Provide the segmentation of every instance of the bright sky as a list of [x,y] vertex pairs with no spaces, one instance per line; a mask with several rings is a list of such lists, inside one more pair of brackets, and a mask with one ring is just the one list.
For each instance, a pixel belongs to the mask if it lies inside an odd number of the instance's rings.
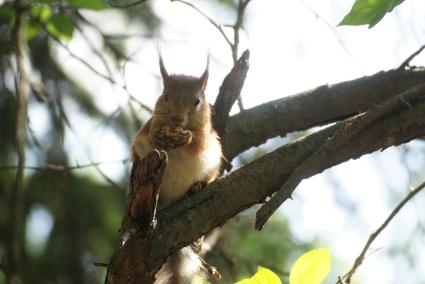
[[[245,106],[249,107],[324,84],[340,82],[396,67],[425,41],[425,0],[408,0],[370,31],[367,27],[335,27],[349,10],[354,1],[320,0],[280,0],[252,0],[246,12],[245,29],[241,33],[241,51],[247,48],[251,49],[250,70],[242,94]],[[402,156],[400,151],[392,148],[383,152],[345,163],[303,182],[296,192],[294,200],[284,205],[281,211],[290,221],[290,226],[297,238],[308,241],[320,239],[319,246],[329,247],[336,258],[343,261],[335,267],[333,277],[326,283],[334,283],[337,276],[345,273],[361,250],[368,237],[383,221],[395,205],[403,198],[409,184],[416,185],[420,177],[414,175],[410,181],[407,169],[419,171],[424,169],[424,143],[410,143],[408,155]],[[165,22],[160,32],[162,39],[156,41],[140,38],[133,38],[127,42],[127,51],[136,61],[125,66],[125,81],[117,71],[114,78],[121,83],[127,82],[130,93],[152,106],[161,90],[157,60],[156,43],[160,45],[167,68],[171,73],[201,74],[205,66],[207,54],[211,55],[210,76],[207,96],[212,103],[224,76],[232,66],[230,50],[217,30],[205,19],[188,6],[166,0],[151,1],[154,12]],[[418,233],[418,222],[424,222],[425,197],[419,197],[404,209],[373,245],[374,249],[381,249],[368,257],[357,274],[362,283],[417,283],[425,280],[425,259],[423,255],[424,239]],[[111,131],[100,127],[79,114],[78,107],[67,101],[67,111],[72,114],[72,123],[77,126],[77,133],[66,136],[66,143],[79,163],[94,161],[112,161],[128,157],[127,145]],[[70,57],[64,49],[55,47],[58,61],[64,70],[93,94],[99,107],[107,113],[114,113],[118,104],[126,106],[127,94],[118,87],[112,88],[110,84]],[[144,33],[141,26],[129,26],[118,11],[109,11],[102,14],[86,13],[93,22],[100,23],[103,30],[112,33]],[[216,4],[208,1],[196,1],[196,5],[218,23],[229,24],[234,23],[234,15]],[[82,37],[76,34],[70,45],[70,49],[106,74],[102,64],[89,50]],[[36,106],[30,110],[30,117],[40,118],[31,121],[38,135],[42,135],[48,118],[40,107]],[[112,178],[119,179],[125,171],[120,163],[101,167]],[[403,246],[407,246],[412,262],[408,262],[403,257]],[[425,55],[421,55],[412,63],[425,66]],[[96,41],[97,34],[87,29],[87,34]],[[232,30],[226,29],[230,36]]]

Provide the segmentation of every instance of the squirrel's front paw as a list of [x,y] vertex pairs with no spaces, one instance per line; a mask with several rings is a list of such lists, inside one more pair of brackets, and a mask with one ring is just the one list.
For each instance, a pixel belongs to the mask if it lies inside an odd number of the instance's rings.
[[164,129],[162,128],[157,131],[154,132],[152,136],[152,140],[155,148],[162,150],[166,150],[167,151],[172,149],[175,148],[175,144],[174,146],[167,138],[164,132]]
[[182,128],[178,128],[177,131],[177,135],[173,136],[172,139],[176,146],[183,146],[191,143],[192,139],[192,132],[188,130],[183,130]]
[[178,128],[167,126],[165,126],[154,133],[153,137],[153,141],[156,147],[167,151],[182,146],[186,145],[190,143],[192,139],[192,135],[191,131],[187,130],[183,130],[182,128]]

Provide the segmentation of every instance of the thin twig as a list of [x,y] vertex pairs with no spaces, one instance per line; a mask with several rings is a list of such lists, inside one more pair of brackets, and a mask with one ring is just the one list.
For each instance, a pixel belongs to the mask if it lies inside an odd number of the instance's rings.
[[[232,28],[233,28],[234,32],[234,39],[233,43],[231,47],[232,51],[232,56],[234,64],[236,64],[238,57],[238,51],[239,47],[240,35],[239,33],[241,28],[243,24],[243,19],[245,11],[246,8],[250,1],[251,0],[239,0],[238,2],[237,15],[235,23]],[[238,106],[240,110],[241,111],[245,110],[244,109],[242,98],[240,95],[237,98]]]
[[122,85],[117,82],[112,78],[102,73],[93,67],[93,66],[78,55],[76,54],[65,44],[55,35],[51,33],[46,29],[45,30],[51,38],[67,51],[71,57],[72,57],[81,63],[89,69],[98,76],[108,81],[113,84],[118,86],[122,88]]
[[123,188],[120,186],[112,179],[100,169],[99,165],[96,165],[97,164],[93,163],[95,165],[93,165],[96,171],[111,185],[116,189],[119,191],[123,191]]
[[219,32],[220,32],[227,43],[231,48],[233,48],[233,44],[225,33],[222,27],[222,26],[217,23],[211,18],[201,10],[197,7],[191,3],[184,0],[170,0],[173,2],[179,2],[186,5],[190,7],[196,11],[206,19],[214,26],[216,27]]
[[135,33],[129,34],[121,34],[103,33],[102,31],[102,36],[105,38],[112,40],[119,40],[131,38],[152,38],[153,36],[154,35],[148,34],[139,34]]
[[356,259],[350,271],[337,281],[337,284],[347,283],[346,284],[351,283],[351,278],[358,268],[362,263],[369,248],[372,243],[377,237],[387,226],[391,221],[398,213],[406,203],[410,200],[425,187],[425,182],[421,184],[413,190],[398,204],[387,218],[382,224],[375,232],[371,234],[360,254]]
[[146,2],[146,0],[140,0],[136,1],[121,5],[115,4],[110,0],[108,0],[108,4],[112,7],[114,8],[123,9],[138,5],[142,3]]
[[411,61],[425,49],[425,45],[422,45],[419,49],[412,54],[404,61],[403,62],[398,68],[399,70],[408,67]]
[[[52,164],[53,163],[48,163],[38,166],[26,166],[22,168],[20,168],[24,170],[45,171],[52,171],[56,172],[67,171],[77,170],[108,164],[121,163],[125,163],[129,161],[128,159],[123,159],[121,160],[113,161],[95,162],[84,164],[79,165],[79,164],[71,166]],[[0,171],[9,170],[15,170],[20,169],[19,166],[7,165],[3,166],[0,166]]]
[[101,267],[106,267],[109,265],[106,263],[98,262],[94,262],[94,266]]
[[[108,74],[108,77],[111,78],[113,77],[112,71],[110,67],[104,54],[95,47],[88,37],[84,32],[82,27],[81,26],[77,24],[76,27],[79,32],[84,39],[87,43],[92,51],[93,52],[94,52],[99,59],[100,59]],[[112,81],[111,84],[113,85]]]
[[308,10],[318,19],[324,23],[333,34],[337,40],[339,42],[338,43],[351,60],[354,64],[356,61],[354,57],[348,49],[347,47],[341,38],[336,31],[333,25],[332,25],[325,19],[315,10],[308,4],[303,0],[299,0],[302,5]]
[[[103,53],[95,47],[88,37],[84,32],[83,28],[81,26],[77,25],[76,26],[76,27],[89,46],[90,48],[97,56],[101,61],[110,78],[113,78],[113,75],[112,70],[108,63],[107,59]],[[111,82],[110,81],[111,87],[111,88],[114,92],[115,88],[115,85]],[[127,85],[124,83],[122,87],[123,89],[127,89]],[[119,103],[118,107],[121,108],[121,106]],[[80,19],[82,18],[81,16]]]
[[126,85],[121,84],[114,80],[113,78],[106,75],[102,73],[96,69],[90,64],[82,58],[76,54],[65,44],[56,36],[52,34],[43,26],[43,27],[45,31],[50,37],[67,51],[71,57],[72,57],[81,63],[94,73],[100,77],[117,86],[124,90],[129,98],[138,103],[142,108],[151,113],[154,111],[148,106],[132,95],[129,91]]
[[[193,4],[184,0],[170,0],[173,2],[179,2],[188,6],[192,8],[210,22],[221,34],[229,46],[231,50],[233,62],[235,65],[238,60],[239,36],[239,31],[242,26],[244,13],[247,6],[251,0],[239,0],[238,3],[236,19],[234,25],[225,25],[230,27],[234,30],[234,34],[233,43],[225,33],[221,25],[219,24],[210,17],[196,6]],[[238,94],[237,100],[240,111],[244,110],[242,99]]]
[[75,13],[76,15],[83,23],[92,28],[102,37],[104,45],[113,53],[116,58],[120,59],[124,59],[128,61],[134,62],[135,61],[117,49],[110,41],[115,39],[116,40],[120,40],[132,37],[143,37],[148,38],[153,36],[144,35],[140,34],[106,34],[100,29],[98,25],[95,24],[90,21],[79,12],[81,11],[76,11]]

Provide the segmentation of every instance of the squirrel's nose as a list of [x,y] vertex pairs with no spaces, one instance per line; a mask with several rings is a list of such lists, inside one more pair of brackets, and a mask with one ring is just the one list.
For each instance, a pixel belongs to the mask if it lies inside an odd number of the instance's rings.
[[184,119],[182,117],[178,116],[171,116],[171,122],[175,125],[181,125],[183,123]]

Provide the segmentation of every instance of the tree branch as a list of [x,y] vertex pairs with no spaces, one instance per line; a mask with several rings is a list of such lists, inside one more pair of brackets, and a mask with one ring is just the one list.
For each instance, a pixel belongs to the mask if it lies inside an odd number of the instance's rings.
[[424,182],[410,192],[394,209],[380,227],[372,234],[371,234],[362,251],[355,261],[352,267],[349,272],[337,281],[337,284],[344,284],[342,283],[351,284],[351,279],[353,275],[357,269],[362,263],[365,258],[366,253],[372,243],[377,237],[387,226],[391,221],[398,213],[406,203],[412,199],[415,195],[425,188],[425,182]]
[[222,27],[222,26],[217,23],[211,18],[196,6],[193,4],[184,0],[170,0],[173,2],[179,2],[190,7],[206,19],[218,30],[225,40],[228,45],[232,48],[233,48],[233,44],[228,37],[224,31]]
[[[234,35],[233,44],[231,45],[232,53],[232,57],[234,64],[236,64],[238,56],[238,52],[240,39],[240,29],[242,28],[244,15],[245,14],[245,10],[248,5],[250,1],[251,0],[238,0],[237,12],[235,24],[233,26]],[[240,111],[243,111],[244,109],[242,98],[240,95],[237,98],[238,106]]]
[[133,2],[130,2],[126,4],[116,4],[114,3],[110,0],[107,1],[111,7],[120,9],[124,9],[138,5],[147,1],[148,0],[137,0]]
[[229,118],[223,139],[225,157],[230,161],[237,155],[253,146],[257,146],[276,136],[284,136],[291,132],[303,130],[316,126],[320,126],[343,119],[362,112],[412,87],[425,81],[425,68],[416,68],[411,70],[392,70],[332,85],[323,85],[314,89],[266,103],[244,111]]
[[409,56],[398,68],[399,69],[404,69],[408,67],[409,67],[410,62],[425,49],[425,45],[422,45],[419,49]]
[[23,168],[25,167],[26,157],[25,152],[27,136],[27,108],[30,85],[27,68],[28,64],[28,48],[26,40],[26,31],[28,20],[29,8],[25,0],[17,0],[15,3],[16,20],[14,34],[15,53],[17,70],[16,83],[17,106],[16,113],[16,133],[15,135],[19,170],[17,169],[14,187],[11,191],[9,227],[7,262],[7,270],[8,282],[13,283],[20,281],[21,260],[22,256],[21,250],[24,240],[24,218],[23,213],[25,201],[24,194],[24,173]]
[[225,78],[220,88],[219,93],[214,104],[214,126],[220,137],[222,137],[224,133],[225,128],[229,115],[231,109],[233,105],[237,99],[240,95],[249,67],[249,57],[250,55],[249,50],[246,50],[236,62],[232,69],[229,73]]
[[129,92],[128,88],[126,84],[122,84],[118,82],[112,77],[106,75],[99,71],[95,68],[89,63],[81,57],[76,54],[65,44],[58,37],[53,34],[49,32],[45,24],[41,23],[44,30],[49,36],[52,39],[68,52],[71,57],[78,61],[94,73],[94,74],[116,86],[124,90],[129,98],[140,105],[144,109],[150,113],[154,112],[152,109]]
[[[158,224],[154,232],[148,237],[139,233],[134,234],[118,251],[114,259],[131,267],[123,273],[118,272],[115,276],[118,283],[137,283],[127,279],[147,279],[137,277],[145,275],[153,275],[171,254],[194,241],[214,228],[223,224],[229,219],[243,210],[263,201],[283,184],[293,170],[313,153],[322,143],[343,126],[347,122],[341,122],[281,147],[259,158],[211,184],[204,190],[190,197],[181,200],[158,212]],[[318,164],[309,172],[308,176],[315,175],[330,167],[374,151],[407,142],[417,137],[425,135],[425,83],[407,92],[421,96],[411,101],[408,109],[402,101],[397,108],[373,121],[364,129],[346,141]],[[149,258],[149,269],[142,263]]]
[[423,93],[415,90],[425,86],[422,84],[398,96],[386,101],[363,114],[346,120],[343,124],[340,123],[340,127],[328,138],[305,160],[298,166],[294,170],[284,184],[279,190],[256,214],[256,229],[260,230],[267,220],[292,193],[302,180],[314,169],[316,165],[327,159],[334,151],[348,142],[360,132],[364,130],[381,117],[391,112],[400,107],[400,104],[404,104],[410,107],[410,101],[423,97]]
[[[128,159],[121,159],[123,160],[111,161],[99,162],[95,162],[84,164],[78,164],[71,166],[48,163],[38,166],[26,166],[21,169],[25,170],[46,171],[61,172],[65,171],[78,170],[90,167],[94,167],[103,165],[108,164],[119,163],[123,163],[123,164],[129,161]],[[5,166],[0,166],[0,171],[5,170],[15,170],[20,169],[19,166],[7,165]]]

